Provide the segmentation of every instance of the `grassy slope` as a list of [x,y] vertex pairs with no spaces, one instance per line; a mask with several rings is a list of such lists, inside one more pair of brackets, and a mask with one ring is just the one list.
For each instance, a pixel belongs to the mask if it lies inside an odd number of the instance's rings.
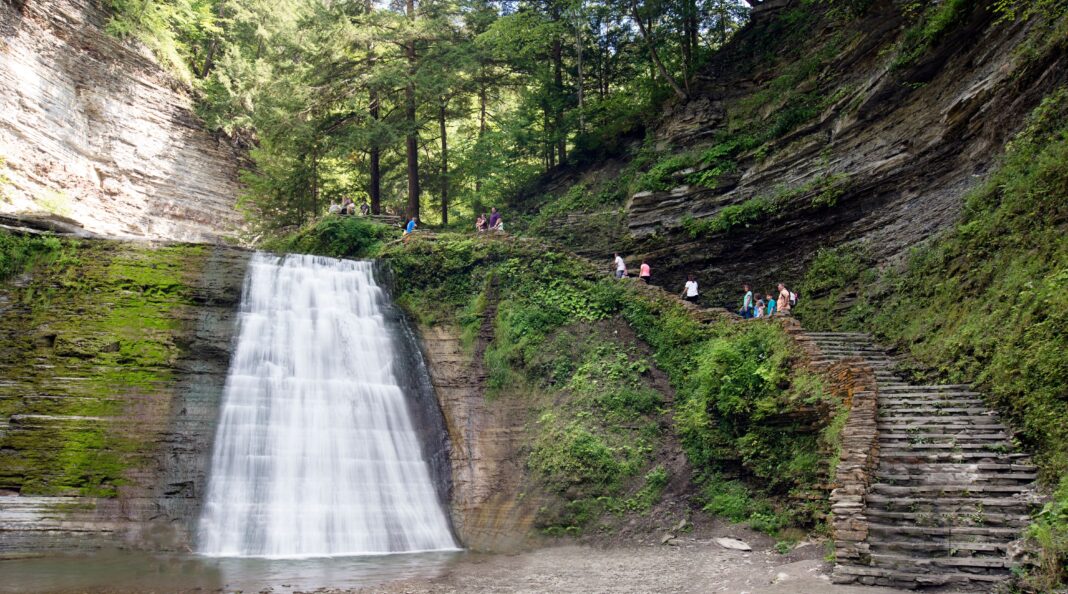
[[[816,453],[830,448],[805,422],[790,421],[793,415],[807,412],[826,425],[829,411],[837,410],[818,379],[798,369],[796,349],[776,325],[700,324],[676,300],[598,275],[586,263],[532,242],[458,236],[413,239],[408,245],[394,245],[384,252],[396,275],[398,301],[424,324],[445,322],[459,325],[473,342],[485,311],[495,311],[493,339],[486,349],[487,398],[525,398],[536,420],[527,461],[528,472],[559,504],[548,506],[538,522],[549,531],[578,531],[604,513],[644,512],[659,500],[661,490],[672,479],[667,468],[657,465],[656,454],[670,434],[680,439],[709,509],[773,534],[788,526],[811,526],[824,510],[819,503],[810,508],[786,505],[790,493],[809,491],[827,475],[826,458]],[[674,399],[655,390],[651,379],[653,365],[666,372],[675,391]],[[626,339],[621,325],[629,326],[644,345]]]
[[1042,468],[1045,483],[1059,487],[1055,499],[1031,532],[1044,545],[1047,587],[1064,578],[1068,560],[1068,240],[1068,87],[1054,93],[1033,113],[1029,125],[1009,146],[1001,168],[987,182],[967,196],[964,216],[956,227],[930,243],[915,249],[903,265],[875,271],[862,249],[843,249],[821,253],[807,274],[801,294],[813,296],[799,304],[798,313],[812,329],[867,329],[912,355],[923,366],[915,373],[955,382],[976,382],[1014,425]]

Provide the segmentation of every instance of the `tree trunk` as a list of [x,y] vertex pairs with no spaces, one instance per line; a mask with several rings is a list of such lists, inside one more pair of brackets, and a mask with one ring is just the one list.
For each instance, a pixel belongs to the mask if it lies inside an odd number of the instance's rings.
[[647,46],[652,61],[661,77],[665,79],[679,98],[684,100],[687,98],[687,94],[674,78],[666,69],[660,59],[654,43],[641,17],[638,9],[637,0],[631,0],[632,15]]
[[577,96],[579,116],[579,133],[584,135],[585,127],[584,100],[584,83],[583,60],[583,39],[581,23],[576,32],[577,75]]
[[[487,96],[484,71],[480,67],[480,76],[478,97],[479,99],[479,121],[478,140],[481,151],[485,149],[481,145],[487,128]],[[475,188],[476,194],[476,207],[481,205],[477,203],[480,199],[479,194],[482,188],[482,168],[479,166],[476,176]]]
[[562,43],[559,37],[553,40],[552,55],[554,67],[554,98],[553,131],[559,157],[559,162],[562,166],[566,159],[566,134],[563,123],[563,109],[562,100],[564,96],[562,77]]
[[[408,40],[406,47],[406,55],[408,63],[408,78],[405,90],[406,147],[408,191],[407,217],[418,217],[420,208],[420,191],[418,165],[418,132],[416,120],[415,76],[416,64],[416,50],[414,37]],[[406,0],[406,10],[408,19],[414,23],[415,19],[414,0]]]
[[[371,212],[376,215],[381,214],[381,172],[380,168],[381,150],[378,145],[376,136],[372,136],[369,151],[369,184],[368,191]],[[377,134],[377,125],[380,118],[380,104],[377,90],[372,88],[369,92],[369,110],[373,128],[372,134]],[[373,70],[376,61],[374,53],[374,42],[368,44],[369,60],[368,58],[369,67]],[[365,0],[365,10],[368,15],[373,11],[372,0]]]
[[439,111],[439,125],[441,137],[441,219],[443,227],[448,224],[449,185],[448,172],[448,149],[447,138],[446,115],[447,99],[443,97],[440,104]]

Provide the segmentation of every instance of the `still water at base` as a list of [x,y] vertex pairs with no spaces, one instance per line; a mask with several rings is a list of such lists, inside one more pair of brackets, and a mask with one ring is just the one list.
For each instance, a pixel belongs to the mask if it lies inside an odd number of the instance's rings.
[[407,579],[429,579],[443,574],[463,553],[441,552],[370,556],[277,560],[246,558],[211,558],[189,555],[166,555],[129,552],[105,552],[88,555],[36,558],[0,561],[0,593],[29,592],[122,592],[236,592],[253,593],[267,591],[274,593],[328,591],[362,588]]

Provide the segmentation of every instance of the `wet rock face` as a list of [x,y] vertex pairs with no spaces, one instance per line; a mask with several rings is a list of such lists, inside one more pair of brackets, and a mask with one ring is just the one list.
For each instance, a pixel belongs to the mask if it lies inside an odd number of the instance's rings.
[[535,494],[525,490],[525,456],[522,451],[528,412],[521,407],[502,399],[487,401],[484,392],[484,372],[481,367],[482,354],[476,352],[475,356],[466,353],[461,343],[459,327],[434,326],[421,329],[421,336],[432,383],[443,413],[450,446],[452,490],[450,508],[454,528],[464,547],[476,551],[511,552],[522,548],[529,543],[535,515],[543,501]]
[[105,33],[106,14],[99,0],[42,0],[22,3],[0,2],[0,158],[6,162],[0,172],[10,180],[0,196],[0,212],[48,211],[75,219],[89,230],[104,235],[192,241],[210,240],[234,231],[240,222],[233,208],[238,192],[238,153],[223,141],[206,132],[192,111],[192,101],[187,93],[152,61]]
[[0,551],[33,551],[115,545],[174,550],[190,547],[204,490],[217,414],[229,365],[248,252],[219,246],[138,244],[106,241],[84,241],[65,246],[58,260],[10,283],[0,291],[0,458]]

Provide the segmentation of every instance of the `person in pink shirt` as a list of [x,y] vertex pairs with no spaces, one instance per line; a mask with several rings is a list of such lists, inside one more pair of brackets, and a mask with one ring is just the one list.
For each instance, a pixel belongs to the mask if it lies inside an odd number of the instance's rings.
[[639,279],[645,282],[645,283],[649,283],[651,278],[651,271],[650,267],[644,259],[641,263],[639,275]]

